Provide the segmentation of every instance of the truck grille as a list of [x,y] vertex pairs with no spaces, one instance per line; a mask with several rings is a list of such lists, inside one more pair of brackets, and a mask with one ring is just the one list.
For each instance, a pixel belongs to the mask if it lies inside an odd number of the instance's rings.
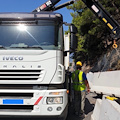
[[41,78],[43,76],[44,72],[43,70],[0,70],[0,80],[37,80]]
[[5,112],[31,112],[32,111],[34,106],[32,105],[0,105],[0,111]]
[[25,98],[24,99],[32,98],[33,97],[33,93],[0,93],[0,99],[3,98],[7,98],[11,97],[16,98],[23,98],[21,99]]

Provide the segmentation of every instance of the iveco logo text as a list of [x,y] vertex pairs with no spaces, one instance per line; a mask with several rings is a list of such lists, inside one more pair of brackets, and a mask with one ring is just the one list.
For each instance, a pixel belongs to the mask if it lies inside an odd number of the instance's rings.
[[23,59],[23,57],[21,57],[15,56],[17,57],[11,56],[13,57],[3,57],[4,62],[5,61],[10,61],[8,60],[15,61],[22,61]]

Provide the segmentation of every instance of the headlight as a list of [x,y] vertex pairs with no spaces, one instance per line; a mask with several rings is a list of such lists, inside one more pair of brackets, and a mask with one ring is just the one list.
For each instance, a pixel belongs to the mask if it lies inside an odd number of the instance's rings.
[[63,97],[47,97],[47,102],[46,100],[47,104],[62,104],[63,102]]

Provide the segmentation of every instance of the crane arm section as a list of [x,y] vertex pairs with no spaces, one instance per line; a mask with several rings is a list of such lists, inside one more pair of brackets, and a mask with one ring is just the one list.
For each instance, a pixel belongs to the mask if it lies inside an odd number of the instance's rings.
[[[114,39],[116,39],[116,40],[120,38],[120,27],[116,20],[112,18],[112,17],[102,6],[98,1],[99,0],[82,0],[82,2],[84,2],[87,7],[103,22],[114,35]],[[55,6],[57,3],[61,1],[62,0],[49,0],[43,4],[31,12],[35,12],[48,11],[54,11],[62,8],[72,4],[77,1],[79,0],[71,0],[67,2],[56,7]]]
[[76,1],[74,0],[72,0],[62,4],[56,7],[55,6],[57,3],[61,1],[62,0],[49,0],[43,4],[31,12],[35,12],[48,11],[54,11],[62,8],[72,4]]
[[113,19],[111,15],[107,12],[97,0],[82,0],[86,5],[99,19],[104,22],[104,23],[115,36],[114,35],[114,39],[119,39],[120,37],[120,27],[116,20]]
[[49,0],[43,4],[31,12],[35,12],[48,11],[53,11],[54,7],[57,3],[61,1],[62,0]]

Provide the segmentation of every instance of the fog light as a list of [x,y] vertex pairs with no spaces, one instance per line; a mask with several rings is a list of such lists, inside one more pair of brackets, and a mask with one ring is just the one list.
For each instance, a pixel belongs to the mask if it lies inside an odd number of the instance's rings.
[[46,110],[51,111],[54,109],[52,107],[47,107],[49,108]]
[[61,111],[63,109],[61,107],[57,107],[57,111]]

